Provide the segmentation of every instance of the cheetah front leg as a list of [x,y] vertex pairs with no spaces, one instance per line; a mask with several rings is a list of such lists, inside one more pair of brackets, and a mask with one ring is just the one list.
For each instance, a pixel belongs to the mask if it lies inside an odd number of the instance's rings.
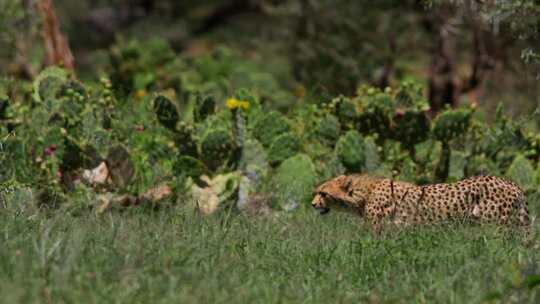
[[366,207],[365,212],[365,216],[366,220],[370,223],[371,229],[375,236],[380,236],[381,232],[382,234],[383,222],[384,214],[382,206],[380,206],[376,204],[367,204]]

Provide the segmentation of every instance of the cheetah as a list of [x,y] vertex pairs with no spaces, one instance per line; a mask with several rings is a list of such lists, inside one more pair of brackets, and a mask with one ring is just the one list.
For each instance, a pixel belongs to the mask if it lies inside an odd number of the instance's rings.
[[528,208],[526,198],[522,190],[514,183],[504,178],[493,176],[475,176],[453,183],[444,184],[416,185],[384,178],[366,175],[341,175],[320,185],[316,190],[316,194],[311,204],[323,214],[328,213],[331,209],[355,213],[367,219],[375,229],[379,229],[381,222],[385,219],[397,224],[412,224],[431,223],[455,219],[471,219],[483,222],[495,222],[502,225],[514,223],[527,228],[530,224]]

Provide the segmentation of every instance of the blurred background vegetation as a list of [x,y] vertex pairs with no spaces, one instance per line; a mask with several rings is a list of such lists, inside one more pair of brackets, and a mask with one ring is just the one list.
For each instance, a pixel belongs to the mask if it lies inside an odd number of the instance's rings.
[[[124,205],[137,204],[155,195],[158,184],[165,183],[178,193],[202,196],[215,207],[226,200],[239,207],[260,200],[260,194],[286,210],[308,201],[314,185],[337,174],[366,172],[418,183],[453,181],[475,174],[508,175],[533,194],[540,184],[539,86],[540,68],[539,53],[540,1],[432,1],[254,0],[208,1],[136,0],[100,1],[0,0],[0,160],[6,164],[0,175],[0,183],[19,183],[35,192],[38,202],[49,204],[58,195],[82,193],[81,204],[86,206],[95,188],[105,187],[108,192],[133,195],[117,199]],[[104,177],[99,178],[100,169],[106,170]]]
[[[175,52],[193,59],[224,45],[246,61],[264,65],[264,72],[273,75],[277,82],[275,89],[296,92],[305,90],[313,95],[313,99],[324,99],[338,94],[351,95],[360,84],[367,83],[383,88],[405,79],[413,79],[424,85],[425,93],[435,111],[447,104],[455,105],[464,101],[479,102],[493,115],[496,103],[502,102],[508,105],[506,109],[514,114],[528,113],[537,107],[539,93],[538,44],[539,3],[535,0],[505,1],[477,1],[471,0],[449,1],[390,1],[269,0],[189,1],[155,0],[78,1],[58,0],[54,2],[61,30],[67,38],[75,59],[75,68],[82,79],[95,78],[114,62],[110,54],[118,46],[135,39],[142,43],[163,38]],[[4,73],[32,78],[48,61],[42,41],[44,17],[39,15],[38,0],[2,0],[0,10],[1,48],[0,65]]]

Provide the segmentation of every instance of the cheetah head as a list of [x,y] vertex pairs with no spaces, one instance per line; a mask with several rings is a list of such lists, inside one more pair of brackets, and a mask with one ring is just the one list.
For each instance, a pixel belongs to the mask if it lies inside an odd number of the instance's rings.
[[352,179],[349,176],[341,175],[320,185],[315,191],[316,193],[311,203],[312,206],[320,212],[320,214],[325,214],[329,212],[331,208],[334,209],[338,208],[341,209],[350,207],[354,205],[353,198],[351,194]]

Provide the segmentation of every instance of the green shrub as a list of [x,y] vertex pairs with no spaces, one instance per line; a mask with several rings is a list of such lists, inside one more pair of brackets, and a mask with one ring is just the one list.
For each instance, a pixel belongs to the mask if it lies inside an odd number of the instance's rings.
[[346,168],[348,172],[360,172],[363,168],[365,162],[364,147],[364,141],[361,135],[356,131],[352,130],[340,137],[335,147],[335,151],[339,159]]
[[179,119],[178,111],[172,101],[163,95],[159,95],[154,99],[153,106],[155,112],[157,116],[158,121],[165,127],[171,130],[176,130],[176,125]]
[[364,167],[366,173],[371,173],[375,174],[379,170],[381,166],[381,159],[380,154],[379,147],[376,143],[375,139],[371,136],[366,136],[368,137],[364,137],[364,145],[365,165],[365,169]]
[[311,199],[313,192],[313,188],[317,180],[315,167],[311,159],[306,154],[299,154],[284,161],[277,169],[272,179],[272,187],[273,191],[276,195],[277,205],[285,209],[293,209],[297,207],[306,205]]
[[339,122],[349,129],[353,127],[358,117],[358,112],[355,103],[349,98],[342,96],[338,96],[340,97],[335,98],[330,102],[329,107],[330,111],[339,119]]
[[57,96],[68,79],[69,75],[66,71],[58,67],[53,66],[43,70],[33,82],[33,97],[35,101],[40,102],[45,102],[48,104],[49,110],[55,110],[55,109],[52,103],[57,99]]
[[496,163],[495,163],[484,155],[474,155],[468,159],[467,164],[465,170],[466,176],[487,175],[499,175],[500,173]]
[[403,161],[399,168],[398,174],[395,180],[410,182],[414,183],[416,182],[418,177],[417,170],[417,165],[412,160],[408,158]]
[[192,125],[182,122],[178,126],[178,131],[174,135],[174,139],[176,146],[178,149],[180,154],[194,157],[198,157],[199,153],[198,152],[196,143],[193,137],[194,130]]
[[521,154],[517,154],[505,174],[505,175],[515,182],[524,189],[536,188],[535,179],[535,171],[529,160],[525,156]]
[[200,154],[203,160],[211,170],[214,170],[225,163],[231,157],[235,144],[232,135],[227,130],[218,127],[218,128],[210,130],[204,136],[201,140],[200,149]]
[[252,132],[255,138],[259,140],[265,147],[269,147],[272,143],[275,138],[280,135],[289,131],[290,129],[289,123],[283,115],[276,111],[272,111],[261,117],[254,123],[252,128]]
[[331,147],[333,147],[337,141],[340,135],[341,128],[340,123],[337,117],[333,115],[329,114],[323,117],[319,122],[317,128],[317,133],[321,141],[322,142]]
[[298,138],[294,135],[290,133],[284,133],[284,134],[277,136],[273,141],[268,150],[268,159],[271,165],[277,165],[286,159],[293,156],[300,151],[300,142]]
[[193,157],[185,155],[181,155],[183,156],[178,157],[173,167],[174,172],[175,176],[182,176],[195,178],[199,178],[200,176],[209,174],[207,167],[199,160]]
[[[301,98],[302,102],[278,112],[274,101],[285,93],[265,95],[257,88],[235,90],[234,83],[251,83],[265,78],[242,76],[237,66],[227,61],[234,57],[225,49],[191,60],[184,60],[156,44],[154,50],[127,47],[122,51],[112,82],[106,76],[96,83],[80,82],[61,68],[47,68],[32,82],[17,89],[0,82],[0,158],[4,164],[0,177],[1,182],[12,180],[36,186],[41,202],[47,201],[56,193],[67,198],[76,190],[80,172],[94,168],[102,161],[110,162],[114,183],[105,187],[112,191],[144,192],[162,181],[178,185],[176,191],[183,193],[190,190],[190,179],[198,183],[201,176],[226,176],[243,181],[243,201],[248,202],[249,195],[258,192],[277,195],[274,200],[285,210],[311,199],[313,185],[341,174],[364,172],[417,183],[448,182],[479,174],[506,175],[531,192],[539,182],[538,164],[540,147],[538,136],[524,131],[523,124],[503,115],[499,107],[495,123],[490,125],[475,118],[473,108],[446,109],[430,122],[427,105],[420,86],[412,82],[404,82],[395,89],[361,86],[353,97],[322,98],[331,102],[318,104],[310,96]],[[165,75],[179,65],[182,72],[180,76]],[[233,199],[236,187],[227,187],[228,199]],[[127,95],[119,94],[119,86],[128,85]],[[118,75],[119,70],[132,71],[137,75]],[[172,90],[161,90],[168,83],[176,83]],[[152,71],[148,63],[158,66],[161,71]],[[148,58],[154,51],[156,58]],[[154,89],[162,92],[155,96]]]
[[453,139],[457,137],[462,136],[466,133],[470,125],[471,120],[474,110],[469,108],[460,108],[462,109],[446,110],[441,112],[437,115],[432,124],[432,131],[434,138],[443,142],[448,142]]
[[467,163],[467,154],[463,152],[455,150],[452,150],[451,152],[448,177],[449,181],[457,181],[463,179],[465,176],[465,170]]
[[216,109],[216,103],[215,99],[211,96],[209,96],[197,95],[195,103],[194,112],[193,114],[195,122],[199,122],[205,119],[210,115],[214,114]]
[[391,137],[390,126],[392,122],[392,117],[394,113],[394,101],[391,95],[378,89],[373,87],[363,86],[358,90],[358,95],[355,99],[358,105],[357,129],[363,134],[367,134],[376,133],[380,135],[382,140],[383,139]]

